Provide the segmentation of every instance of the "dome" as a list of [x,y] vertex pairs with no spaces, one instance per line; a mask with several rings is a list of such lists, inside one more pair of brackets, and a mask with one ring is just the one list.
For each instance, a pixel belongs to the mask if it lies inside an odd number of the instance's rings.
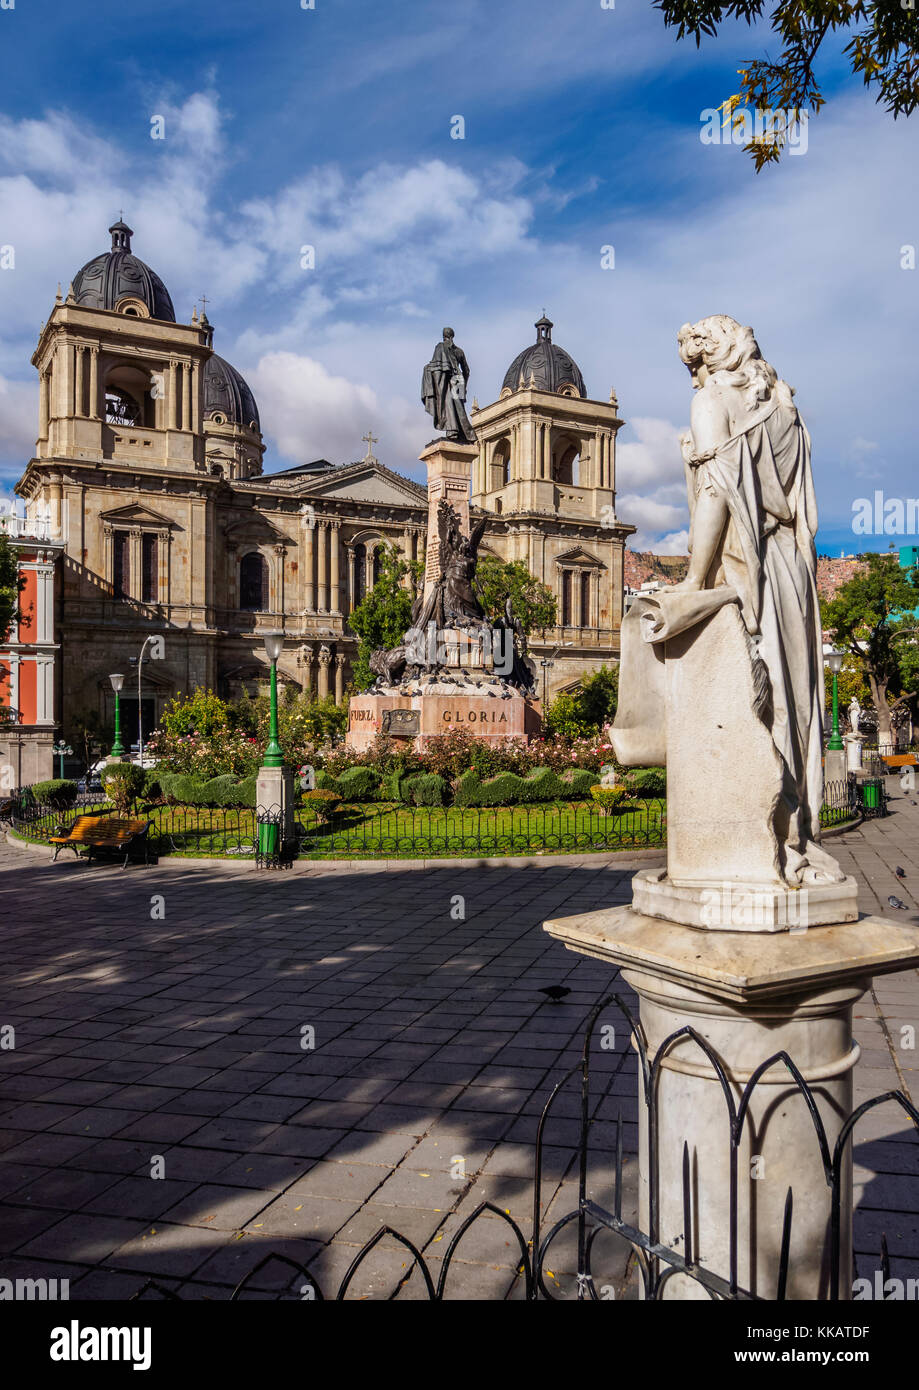
[[132,229],[120,220],[109,228],[112,238],[112,248],[85,265],[73,279],[73,292],[77,305],[121,312],[139,317],[147,317],[175,323],[175,313],[170,296],[162,280],[142,261],[131,252]]
[[572,387],[582,399],[588,395],[580,369],[568,353],[552,342],[551,335],[553,324],[545,315],[535,325],[537,332],[536,342],[525,349],[514,359],[505,376],[502,391],[515,391],[519,389],[522,375],[524,388],[531,386],[531,375],[535,383],[535,389],[563,395],[566,387],[571,394]]
[[238,425],[261,432],[257,405],[248,384],[239,372],[224,359],[215,353],[207,360],[204,370],[204,419],[222,417],[222,422]]

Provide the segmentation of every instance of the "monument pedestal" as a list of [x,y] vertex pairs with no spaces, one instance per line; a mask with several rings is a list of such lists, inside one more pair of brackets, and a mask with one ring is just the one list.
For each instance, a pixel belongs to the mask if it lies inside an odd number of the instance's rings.
[[[691,1027],[721,1064],[736,1107],[756,1068],[780,1051],[786,1051],[812,1092],[832,1153],[841,1128],[852,1109],[853,1072],[860,1050],[852,1038],[852,1010],[877,974],[906,969],[919,963],[919,928],[876,917],[811,929],[800,935],[701,930],[650,917],[621,907],[546,922],[545,929],[570,949],[611,962],[640,997],[640,1021],[655,1082],[652,1103],[656,1126],[652,1137],[643,1079],[639,1068],[639,1188],[641,1229],[678,1254],[686,1251],[683,1176],[684,1144],[688,1152],[692,1216],[691,1248],[696,1263],[728,1280],[730,1276],[731,1187],[730,1120],[721,1077],[703,1047],[686,1035],[663,1046],[676,1032]],[[810,1110],[788,1069],[782,1062],[768,1069],[753,1088],[737,1154],[737,1280],[740,1287],[763,1298],[775,1298],[786,1198],[793,1192],[786,1298],[816,1300],[830,1297],[832,1199]],[[851,1290],[852,1189],[850,1144],[840,1185],[839,1297],[849,1298]],[[675,1300],[707,1299],[705,1288],[680,1272],[667,1281],[662,1297]],[[657,1182],[657,1230],[649,1227],[651,1184]]]
[[258,772],[256,788],[256,819],[266,814],[280,815],[280,843],[274,847],[265,849],[269,853],[279,852],[294,842],[294,787],[292,771],[286,767],[261,767]]
[[479,739],[491,742],[535,736],[541,727],[539,702],[531,700],[518,693],[495,697],[459,690],[448,682],[434,681],[418,692],[370,693],[352,697],[349,707],[348,744],[359,752],[369,748],[379,733],[411,739],[416,750],[422,750],[430,739],[441,736],[456,727],[466,728]]

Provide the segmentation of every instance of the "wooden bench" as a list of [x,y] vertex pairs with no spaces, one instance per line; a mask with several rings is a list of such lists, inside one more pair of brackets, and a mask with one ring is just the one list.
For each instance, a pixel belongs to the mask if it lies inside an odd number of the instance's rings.
[[92,861],[93,851],[124,851],[123,869],[127,866],[133,849],[139,848],[143,850],[145,864],[150,862],[148,836],[152,821],[123,819],[107,815],[82,815],[77,817],[66,836],[52,836],[50,842],[55,846],[52,862],[55,862],[61,849],[69,846],[79,858],[80,848],[86,848],[88,852],[88,863]]
[[887,766],[889,770],[906,766],[916,766],[917,762],[916,755],[912,752],[900,754],[884,754],[880,755],[882,760]]

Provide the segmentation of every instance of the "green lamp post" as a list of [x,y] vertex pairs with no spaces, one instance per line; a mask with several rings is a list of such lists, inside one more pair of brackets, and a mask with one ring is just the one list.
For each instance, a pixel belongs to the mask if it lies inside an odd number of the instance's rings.
[[61,740],[52,747],[52,755],[59,757],[59,778],[64,780],[64,757],[69,756],[73,754],[73,748],[68,744]]
[[121,739],[120,716],[120,692],[123,685],[124,675],[119,673],[109,675],[114,694],[115,706],[115,734],[114,741],[111,751],[111,757],[115,759],[122,759],[126,752]]
[[840,733],[838,711],[838,676],[841,670],[843,662],[843,652],[832,651],[828,654],[827,662],[833,678],[832,697],[832,730],[827,746],[827,750],[836,752],[844,750],[844,746]]
[[278,738],[277,679],[277,663],[283,649],[284,641],[284,633],[273,632],[264,634],[265,651],[270,663],[270,698],[269,737],[262,764],[264,767],[279,768],[283,766],[283,754]]

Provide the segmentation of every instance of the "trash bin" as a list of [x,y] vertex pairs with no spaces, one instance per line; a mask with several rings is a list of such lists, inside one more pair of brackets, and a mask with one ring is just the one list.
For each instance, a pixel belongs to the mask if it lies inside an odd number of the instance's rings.
[[276,820],[260,820],[258,826],[258,855],[266,857],[276,856],[279,852],[280,826]]
[[877,810],[881,804],[881,779],[867,779],[861,785],[861,791],[862,805],[865,810]]

